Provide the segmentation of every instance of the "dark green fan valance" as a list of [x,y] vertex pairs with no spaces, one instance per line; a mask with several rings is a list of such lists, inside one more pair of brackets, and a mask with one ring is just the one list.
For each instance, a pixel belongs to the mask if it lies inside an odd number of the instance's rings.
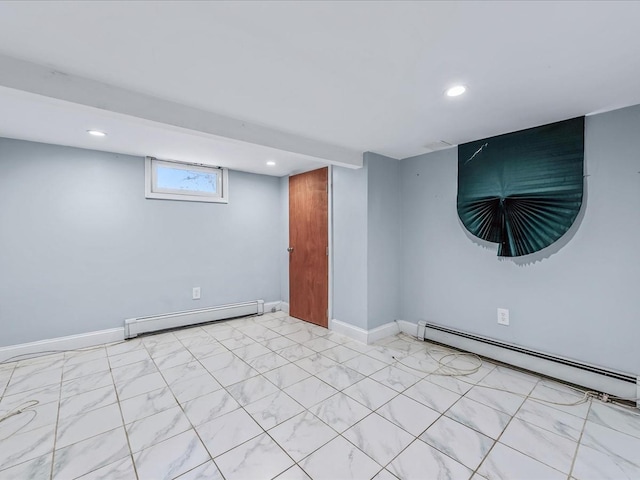
[[583,195],[584,143],[584,116],[574,119],[463,144],[458,147],[458,194],[457,205],[459,217],[469,232],[481,239],[499,244],[498,255],[508,257],[522,256],[538,251],[550,245],[564,235],[573,223],[581,207]]

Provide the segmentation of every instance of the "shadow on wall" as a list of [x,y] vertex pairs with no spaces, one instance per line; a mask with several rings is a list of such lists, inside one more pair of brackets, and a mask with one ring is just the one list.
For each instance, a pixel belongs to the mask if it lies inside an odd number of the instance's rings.
[[[588,184],[587,180],[589,175],[585,173],[584,178],[584,183],[583,198],[581,208],[574,222],[564,235],[555,242],[547,247],[531,254],[518,257],[497,257],[501,261],[505,261],[512,262],[520,266],[526,266],[535,264],[549,258],[553,255],[557,253],[563,248],[572,240],[579,228],[584,218],[588,201]],[[474,243],[479,246],[497,253],[498,249],[498,245],[476,237],[468,231],[458,215],[458,224],[466,236]]]

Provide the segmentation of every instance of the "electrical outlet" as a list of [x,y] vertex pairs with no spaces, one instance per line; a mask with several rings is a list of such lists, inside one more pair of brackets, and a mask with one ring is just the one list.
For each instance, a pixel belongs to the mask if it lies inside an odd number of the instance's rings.
[[497,320],[498,324],[507,326],[510,324],[509,319],[509,309],[499,308],[497,310]]
[[192,292],[192,298],[193,300],[197,300],[201,298],[201,288],[199,287],[193,287]]

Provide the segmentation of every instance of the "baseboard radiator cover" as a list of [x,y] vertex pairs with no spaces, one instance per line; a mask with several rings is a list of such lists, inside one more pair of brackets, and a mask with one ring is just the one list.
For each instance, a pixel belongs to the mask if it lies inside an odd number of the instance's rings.
[[426,322],[418,322],[417,328],[413,329],[421,340],[430,340],[470,352],[508,364],[590,389],[624,398],[637,398],[639,393],[640,377],[636,374],[617,371],[526,348],[516,345]]
[[203,323],[232,318],[250,315],[260,315],[264,314],[264,300],[257,300],[247,302],[223,305],[198,309],[176,312],[152,316],[132,318],[125,320],[125,339],[130,339],[142,334],[181,327],[197,325]]

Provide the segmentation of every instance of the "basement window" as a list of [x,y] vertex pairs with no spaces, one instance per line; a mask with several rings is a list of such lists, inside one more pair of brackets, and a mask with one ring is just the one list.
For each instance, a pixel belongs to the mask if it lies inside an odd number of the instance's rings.
[[145,198],[157,199],[222,203],[228,203],[228,169],[184,162],[164,161],[151,157],[145,157]]

